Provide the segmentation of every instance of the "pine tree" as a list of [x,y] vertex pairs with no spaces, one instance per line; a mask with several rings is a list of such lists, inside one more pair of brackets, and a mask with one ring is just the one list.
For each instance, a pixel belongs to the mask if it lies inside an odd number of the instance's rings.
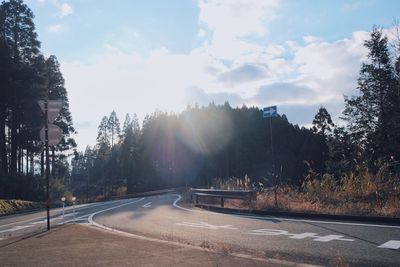
[[114,147],[114,142],[117,137],[119,137],[120,133],[120,124],[117,116],[114,110],[113,110],[110,115],[108,119],[107,128],[110,134],[111,140],[111,147]]
[[[10,173],[15,176],[18,166],[21,171],[21,161],[22,147],[23,143],[20,137],[19,132],[23,130],[24,125],[23,114],[30,111],[36,99],[31,97],[41,94],[34,89],[41,89],[34,86],[38,81],[37,73],[34,68],[36,60],[40,55],[39,50],[40,46],[33,21],[34,16],[32,12],[22,0],[9,0],[11,1],[1,3],[0,10],[1,15],[0,30],[2,52],[7,51],[8,55],[7,60],[9,67],[7,75],[9,81],[4,88],[8,105],[7,105],[10,112],[9,118],[11,131],[10,150]],[[4,124],[2,121],[1,126],[1,131],[4,131]],[[2,108],[0,113],[4,113],[4,104]],[[3,153],[2,162],[6,161]],[[4,119],[2,114],[0,119]],[[3,152],[4,154],[4,147],[2,147]]]
[[326,134],[332,132],[332,128],[334,127],[334,124],[329,113],[326,109],[325,107],[321,106],[318,111],[314,118],[313,122],[312,131],[315,133],[323,135],[321,136],[326,136]]
[[[58,145],[52,147],[52,171],[53,176],[56,168],[56,151],[62,152],[70,150],[77,146],[75,141],[70,135],[75,134],[75,130],[73,126],[72,117],[69,108],[69,103],[67,91],[64,85],[64,79],[62,74],[60,70],[60,65],[57,59],[53,54],[46,60],[46,71],[45,75],[47,79],[48,94],[49,100],[59,100],[63,102],[63,105],[57,118],[55,119],[54,124],[58,126],[62,129],[63,133],[62,139]],[[64,158],[66,156],[61,153],[60,158]]]
[[387,159],[394,156],[398,157],[399,153],[395,145],[400,136],[392,131],[393,128],[399,127],[396,118],[399,111],[398,98],[393,65],[391,61],[390,56],[387,37],[383,35],[381,30],[375,29],[371,32],[371,38],[365,42],[365,46],[369,49],[368,61],[362,65],[358,82],[359,95],[349,98],[345,97],[345,104],[344,119],[348,122],[348,126],[354,140],[358,141],[360,146],[364,151],[363,156],[372,165],[377,159]]

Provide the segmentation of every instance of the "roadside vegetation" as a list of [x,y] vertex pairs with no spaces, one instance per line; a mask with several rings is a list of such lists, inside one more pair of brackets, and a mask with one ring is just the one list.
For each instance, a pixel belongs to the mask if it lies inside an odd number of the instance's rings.
[[4,215],[8,215],[24,211],[32,210],[41,208],[42,207],[40,203],[36,202],[29,201],[15,200],[0,200],[0,216]]

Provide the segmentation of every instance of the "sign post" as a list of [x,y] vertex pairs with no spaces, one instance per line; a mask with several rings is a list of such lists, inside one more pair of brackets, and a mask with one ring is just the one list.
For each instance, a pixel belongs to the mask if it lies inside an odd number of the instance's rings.
[[275,168],[275,164],[274,151],[273,144],[272,125],[272,119],[273,117],[277,117],[277,106],[269,106],[271,107],[267,107],[263,108],[263,118],[269,118],[270,134],[271,156],[272,154],[272,164],[273,174],[275,182],[274,193],[275,206],[277,206],[278,205],[277,200],[277,178]]
[[62,101],[53,100],[49,100],[39,100],[38,104],[43,112],[45,119],[45,124],[40,133],[40,137],[45,146],[46,168],[45,174],[46,182],[46,202],[47,224],[47,230],[50,231],[50,205],[49,182],[50,169],[49,154],[49,147],[57,144],[61,141],[62,135],[62,130],[56,125],[52,124],[58,115],[60,110],[63,105]]
[[61,198],[62,204],[62,218],[64,222],[64,218],[65,210],[64,212],[65,202],[66,198],[64,197]]
[[75,205],[76,197],[72,197],[73,205],[73,219],[75,225]]

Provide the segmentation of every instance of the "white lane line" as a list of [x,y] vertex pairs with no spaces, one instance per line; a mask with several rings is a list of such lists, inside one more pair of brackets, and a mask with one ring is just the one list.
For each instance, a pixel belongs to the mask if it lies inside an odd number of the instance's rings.
[[124,206],[129,205],[134,203],[139,202],[145,199],[146,198],[140,198],[142,199],[137,199],[137,200],[126,203],[116,206],[102,210],[95,212],[89,215],[88,219],[89,223],[90,223],[99,227],[103,228],[103,226],[95,222],[94,223],[93,217],[98,214],[103,213],[103,212],[118,208]]
[[[33,225],[45,223],[47,222],[47,219],[43,219],[45,220],[42,220],[34,222],[28,223],[31,225]],[[54,222],[55,220],[59,220],[63,219],[62,215],[54,218],[52,218],[50,220],[50,222]],[[71,214],[65,214],[64,217],[70,217],[74,215],[73,213],[69,213]],[[75,211],[75,216],[80,213],[81,212],[76,212]]]
[[[338,225],[361,226],[371,227],[384,228],[389,228],[400,229],[400,226],[386,225],[373,224],[355,223],[340,222],[326,221],[309,220],[299,219],[293,219],[283,218],[271,216],[256,216],[246,215],[232,214],[216,213],[212,213],[212,214],[220,216],[231,216],[236,217],[249,218],[267,220],[277,220],[284,221],[301,222],[310,223],[329,224]],[[181,195],[176,194],[172,194],[178,197],[174,202],[173,205],[176,208],[187,211],[192,212],[204,213],[208,213],[210,214],[211,213],[207,211],[195,210],[182,207],[177,204],[182,198]]]
[[143,208],[147,208],[151,207],[151,203],[153,202],[149,202],[147,203],[142,206]]
[[[84,219],[84,218],[89,216],[91,214],[85,214],[85,215],[78,217],[75,218],[75,222],[76,221]],[[74,219],[72,219],[58,223],[58,225],[62,225],[65,224],[72,222],[74,222]],[[87,218],[86,219],[87,221]]]
[[400,241],[398,240],[391,240],[377,247],[382,248],[394,249],[396,250],[400,248]]
[[27,225],[23,226],[15,226],[9,229],[4,230],[0,231],[0,233],[11,232],[12,232],[20,230],[27,228],[32,227],[32,225]]
[[[0,228],[17,224],[22,224],[24,223],[33,221],[38,220],[46,219],[46,216],[39,216],[41,217],[37,217],[30,219],[19,221],[14,222],[6,224],[0,225]],[[77,208],[76,207],[76,211],[89,208],[98,207],[106,205],[111,203],[113,202],[108,202],[106,203],[91,203],[83,207]],[[53,211],[55,212],[61,212],[60,208],[56,210]],[[54,214],[56,215],[51,215],[53,216],[57,216],[61,214]],[[67,210],[73,209],[71,208],[73,207],[66,209]],[[122,200],[118,200],[115,202],[120,201]],[[21,216],[23,216],[22,214]]]

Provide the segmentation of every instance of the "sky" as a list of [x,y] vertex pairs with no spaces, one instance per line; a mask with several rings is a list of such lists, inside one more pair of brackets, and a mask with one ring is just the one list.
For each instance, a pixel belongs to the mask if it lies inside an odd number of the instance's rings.
[[344,95],[350,96],[357,93],[357,79],[361,65],[366,59],[367,51],[363,45],[374,25],[385,29],[389,33],[395,19],[399,19],[400,1],[370,0],[341,1],[299,0],[127,0],[110,1],[88,0],[29,0],[25,1],[35,14],[34,21],[43,52],[46,56],[55,55],[60,62],[69,98],[74,124],[78,133],[75,137],[79,150],[95,143],[100,119],[115,110],[122,124],[126,113],[136,113],[141,122],[146,115],[158,110],[169,112],[180,112],[189,105],[207,105],[212,101],[219,105],[228,100],[232,107],[251,106],[262,107],[277,105],[279,114],[285,114],[290,122],[302,126],[309,127],[318,108],[322,105],[330,112],[335,122],[338,122],[344,107]]

